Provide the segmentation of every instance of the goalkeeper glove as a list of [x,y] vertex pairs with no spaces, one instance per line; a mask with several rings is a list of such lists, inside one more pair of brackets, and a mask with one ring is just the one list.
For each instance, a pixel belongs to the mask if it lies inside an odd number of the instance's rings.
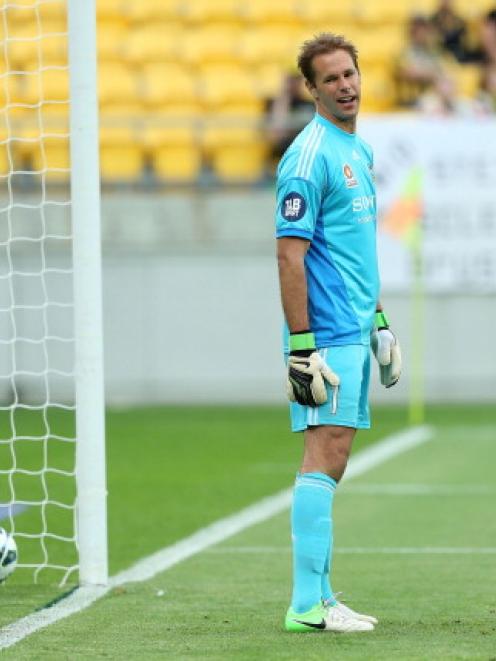
[[375,327],[371,335],[371,348],[379,364],[380,378],[381,384],[387,388],[391,387],[397,383],[400,377],[402,364],[401,357],[401,352],[398,340],[390,330],[388,320],[383,311],[377,311],[375,318]]
[[337,409],[337,396],[340,379],[325,362],[316,349],[314,335],[308,331],[300,333],[290,335],[290,353],[288,361],[288,372],[287,391],[289,400],[304,405],[315,407],[325,403],[327,399],[326,381],[333,387],[332,413],[335,414]]

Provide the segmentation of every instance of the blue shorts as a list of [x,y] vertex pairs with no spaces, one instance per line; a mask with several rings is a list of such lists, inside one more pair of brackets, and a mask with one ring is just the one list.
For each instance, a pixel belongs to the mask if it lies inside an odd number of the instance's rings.
[[329,346],[318,351],[331,368],[340,378],[336,413],[332,414],[332,389],[330,385],[326,384],[328,395],[327,402],[319,407],[304,406],[297,403],[290,402],[291,429],[295,432],[304,430],[311,426],[328,425],[334,425],[364,429],[368,429],[370,425],[368,398],[370,375],[370,347],[363,345]]

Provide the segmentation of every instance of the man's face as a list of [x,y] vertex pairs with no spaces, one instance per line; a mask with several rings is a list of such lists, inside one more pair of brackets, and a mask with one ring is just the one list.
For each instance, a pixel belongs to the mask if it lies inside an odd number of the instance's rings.
[[343,50],[337,50],[332,53],[328,53],[315,56],[312,63],[314,72],[314,84],[308,84],[310,92],[316,101],[319,112],[332,121],[339,124],[354,121],[358,113],[360,100],[360,76],[349,53]]

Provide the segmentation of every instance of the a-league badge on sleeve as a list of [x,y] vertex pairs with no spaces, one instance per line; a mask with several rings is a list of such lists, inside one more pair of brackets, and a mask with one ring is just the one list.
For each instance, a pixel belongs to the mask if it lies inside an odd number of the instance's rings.
[[302,195],[296,192],[289,192],[282,201],[281,210],[281,215],[286,221],[293,222],[302,219],[306,212],[307,204]]

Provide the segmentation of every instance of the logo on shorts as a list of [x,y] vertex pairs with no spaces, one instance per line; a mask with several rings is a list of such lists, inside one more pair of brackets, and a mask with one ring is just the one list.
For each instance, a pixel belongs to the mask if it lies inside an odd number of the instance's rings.
[[347,188],[357,187],[358,183],[351,168],[349,164],[344,164],[343,167],[343,172],[345,179],[345,181]]
[[284,219],[290,222],[294,222],[300,220],[305,214],[307,206],[305,199],[298,192],[291,192],[285,196],[282,202],[281,212]]

